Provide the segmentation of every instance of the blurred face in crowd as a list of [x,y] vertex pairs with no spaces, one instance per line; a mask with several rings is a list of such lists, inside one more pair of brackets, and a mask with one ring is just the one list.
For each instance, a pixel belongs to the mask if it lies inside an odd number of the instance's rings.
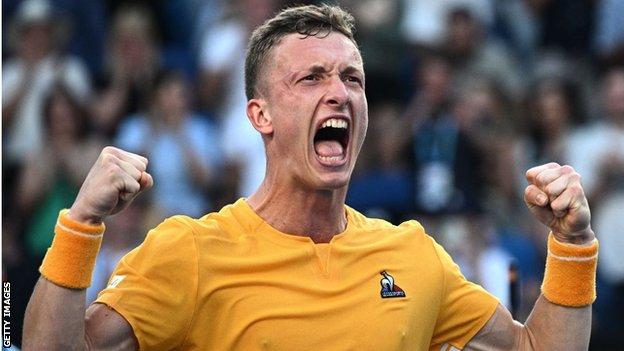
[[454,110],[457,121],[461,129],[468,130],[487,120],[490,120],[495,117],[495,101],[488,86],[476,86],[469,89],[464,89],[459,95],[454,105]]
[[81,117],[79,112],[66,95],[56,91],[51,98],[48,110],[49,135],[52,141],[59,142],[65,142],[73,140],[77,137],[79,130],[79,120]]
[[112,33],[110,40],[113,69],[122,71],[126,74],[132,75],[136,75],[150,70],[155,61],[156,49],[150,19],[148,14],[141,10],[132,8],[132,9],[121,10],[116,16],[113,24]]
[[20,33],[19,48],[20,56],[27,61],[36,61],[41,59],[47,55],[51,48],[52,44],[51,26],[46,21],[41,23],[34,23],[26,25],[22,28]]
[[188,90],[185,81],[180,77],[172,77],[160,85],[157,89],[155,95],[155,100],[157,108],[162,115],[162,117],[165,123],[173,125],[177,124],[186,114],[189,105],[188,96]]
[[605,82],[603,94],[604,98],[604,104],[607,115],[619,124],[624,124],[624,70],[617,70],[610,73],[607,77]]
[[477,43],[478,33],[478,26],[471,14],[466,10],[458,10],[451,14],[449,18],[448,31],[448,43],[450,48],[455,54],[464,55],[468,55]]
[[563,91],[556,87],[543,87],[538,95],[537,107],[539,114],[537,122],[544,127],[545,130],[554,133],[560,132],[567,124],[570,118],[570,112],[567,100]]
[[271,120],[270,128],[261,130],[265,137],[269,166],[281,176],[287,175],[298,183],[314,189],[337,189],[347,185],[367,130],[368,118],[367,102],[364,90],[364,76],[363,63],[357,47],[345,36],[334,31],[325,37],[310,36],[305,38],[298,34],[291,34],[283,37],[278,45],[269,54],[260,86],[265,101],[267,118]]
[[443,60],[433,58],[425,61],[420,73],[420,81],[424,96],[428,104],[434,106],[443,103],[446,99],[449,92],[451,81],[451,77],[449,67]]

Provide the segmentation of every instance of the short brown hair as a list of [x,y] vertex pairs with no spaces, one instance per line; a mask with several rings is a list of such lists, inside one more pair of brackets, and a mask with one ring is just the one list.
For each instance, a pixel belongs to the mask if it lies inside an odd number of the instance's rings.
[[323,4],[319,6],[312,5],[293,7],[285,9],[254,30],[250,38],[247,50],[245,64],[245,90],[247,99],[251,99],[255,96],[260,70],[272,48],[278,44],[283,37],[289,34],[298,33],[305,37],[312,36],[325,37],[335,30],[348,38],[358,47],[353,35],[355,29],[353,16],[340,7]]

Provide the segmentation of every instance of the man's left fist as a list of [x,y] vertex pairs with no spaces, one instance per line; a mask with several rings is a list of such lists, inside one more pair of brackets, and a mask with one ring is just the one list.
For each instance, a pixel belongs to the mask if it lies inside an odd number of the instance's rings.
[[583,244],[588,243],[594,239],[594,234],[590,225],[591,216],[589,206],[580,181],[581,177],[573,168],[567,165],[561,166],[556,163],[550,163],[529,169],[525,174],[529,184],[525,189],[524,198],[526,204],[539,221],[548,226],[558,241],[575,244]]

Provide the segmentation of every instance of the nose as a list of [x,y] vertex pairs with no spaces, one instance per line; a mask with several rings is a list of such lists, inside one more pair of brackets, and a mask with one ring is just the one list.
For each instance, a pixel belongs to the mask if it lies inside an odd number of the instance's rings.
[[325,96],[325,103],[333,107],[340,108],[344,107],[348,103],[350,99],[349,93],[345,84],[340,77],[335,76],[329,79],[327,92]]

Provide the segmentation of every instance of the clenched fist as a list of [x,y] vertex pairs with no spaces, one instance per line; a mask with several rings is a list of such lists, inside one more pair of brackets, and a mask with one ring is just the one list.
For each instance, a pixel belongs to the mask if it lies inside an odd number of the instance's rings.
[[525,190],[524,197],[526,204],[538,220],[550,228],[555,238],[561,242],[577,244],[584,244],[594,240],[594,234],[590,225],[590,209],[580,181],[581,177],[573,168],[567,165],[561,166],[556,163],[550,163],[529,169],[526,173],[526,177],[529,183]]
[[116,213],[126,208],[133,199],[140,193],[154,185],[151,175],[146,172],[148,162],[146,158],[114,147],[108,146],[103,149],[94,165],[89,172],[69,212],[69,216],[75,220],[93,224],[99,224],[108,216]]

